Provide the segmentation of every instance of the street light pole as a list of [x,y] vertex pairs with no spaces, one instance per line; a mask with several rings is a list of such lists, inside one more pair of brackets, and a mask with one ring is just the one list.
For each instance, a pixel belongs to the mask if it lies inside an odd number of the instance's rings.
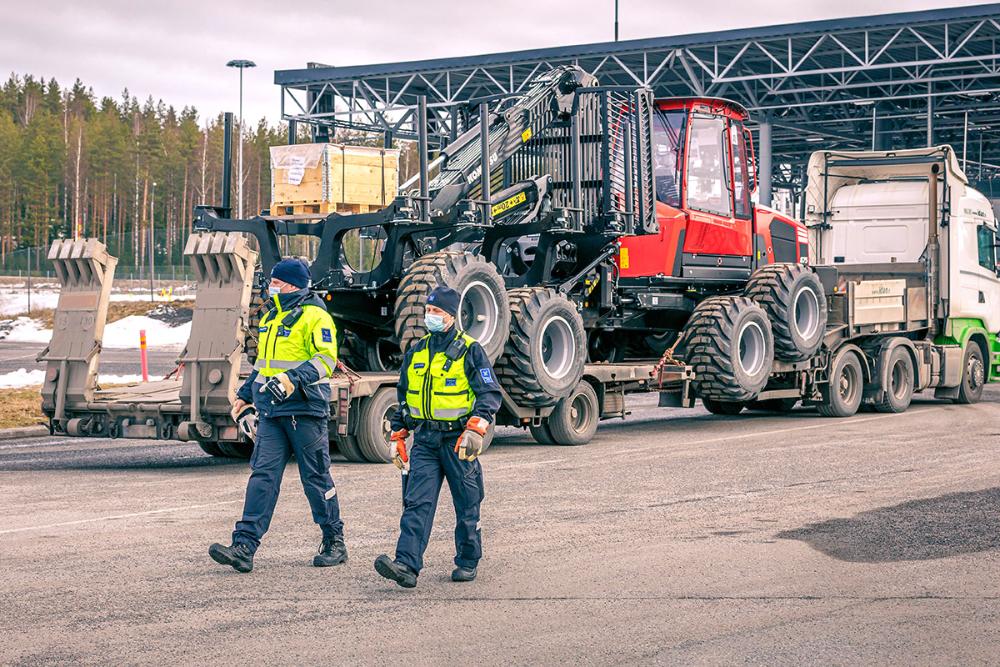
[[238,147],[237,204],[237,219],[243,219],[243,137],[242,133],[243,121],[243,69],[255,67],[255,63],[249,60],[241,59],[232,60],[227,63],[227,67],[234,67],[239,69],[239,111],[238,132],[239,142]]
[[155,237],[154,233],[155,215],[155,194],[156,182],[152,181],[152,193],[150,201],[149,241],[149,271],[150,269],[149,282],[150,298],[152,303],[154,300],[154,281],[153,276],[155,267],[154,262],[155,247],[154,243]]

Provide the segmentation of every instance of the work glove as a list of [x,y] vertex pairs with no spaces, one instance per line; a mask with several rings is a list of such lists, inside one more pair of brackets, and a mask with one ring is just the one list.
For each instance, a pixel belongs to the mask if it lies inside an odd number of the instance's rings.
[[399,470],[403,470],[408,467],[409,461],[406,446],[406,439],[409,434],[408,430],[404,428],[393,432],[390,437],[390,441],[393,447],[393,462]]
[[482,452],[484,441],[490,422],[480,417],[472,417],[469,420],[463,432],[459,438],[455,446],[454,451],[458,454],[459,460],[466,461],[474,461]]
[[276,405],[282,402],[292,395],[295,389],[295,385],[286,373],[281,373],[268,379],[259,389],[260,393],[266,394],[270,397],[272,405]]
[[235,406],[232,415],[240,431],[248,441],[255,442],[256,438],[258,422],[258,417],[257,412],[253,405],[245,404]]

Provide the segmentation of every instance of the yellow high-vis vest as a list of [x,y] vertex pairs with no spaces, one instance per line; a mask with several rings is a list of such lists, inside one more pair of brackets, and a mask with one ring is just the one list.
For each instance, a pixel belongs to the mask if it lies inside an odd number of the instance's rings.
[[456,421],[471,413],[476,399],[465,372],[464,356],[475,339],[459,331],[458,337],[464,344],[461,353],[454,358],[450,358],[446,351],[437,352],[431,360],[429,349],[429,334],[418,342],[407,370],[407,389],[406,402],[410,416],[418,420]]

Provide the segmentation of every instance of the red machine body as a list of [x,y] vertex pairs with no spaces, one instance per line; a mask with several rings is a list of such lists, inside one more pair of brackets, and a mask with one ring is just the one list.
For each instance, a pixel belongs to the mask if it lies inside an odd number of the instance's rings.
[[752,203],[750,195],[756,189],[752,139],[744,124],[748,118],[748,112],[737,103],[722,99],[687,98],[662,100],[655,102],[652,143],[659,232],[621,236],[618,263],[621,278],[689,278],[695,281],[747,277],[759,266],[775,262],[802,262],[808,257],[807,233],[803,225],[772,210]]

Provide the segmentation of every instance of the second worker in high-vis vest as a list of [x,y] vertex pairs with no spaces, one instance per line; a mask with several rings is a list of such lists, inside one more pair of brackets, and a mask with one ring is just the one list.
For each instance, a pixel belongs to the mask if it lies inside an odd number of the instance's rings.
[[[480,506],[484,493],[482,470],[478,457],[482,450],[484,438],[501,404],[501,393],[488,357],[480,344],[459,330],[455,321],[460,307],[460,295],[449,287],[438,287],[428,297],[425,309],[425,325],[430,332],[405,354],[396,390],[400,407],[391,423],[396,467],[409,466],[404,489],[404,506],[394,560],[383,554],[374,563],[378,573],[405,588],[414,587],[422,567],[442,484],[447,480],[456,512],[456,553],[452,581],[471,581],[476,578],[478,563],[481,557]],[[408,453],[405,440],[413,430],[413,443]]]
[[293,453],[297,461],[300,480],[311,508],[313,518],[322,531],[322,542],[312,564],[318,567],[337,565],[347,560],[338,496],[330,472],[328,424],[330,411],[330,380],[337,363],[336,328],[321,299],[309,290],[310,275],[308,266],[299,259],[285,259],[276,264],[271,273],[269,308],[259,323],[258,354],[252,373],[238,391],[232,414],[242,431],[255,440],[242,518],[236,525],[230,546],[214,544],[208,549],[212,559],[242,572],[252,571],[254,554],[269,526],[278,497],[284,470]]

